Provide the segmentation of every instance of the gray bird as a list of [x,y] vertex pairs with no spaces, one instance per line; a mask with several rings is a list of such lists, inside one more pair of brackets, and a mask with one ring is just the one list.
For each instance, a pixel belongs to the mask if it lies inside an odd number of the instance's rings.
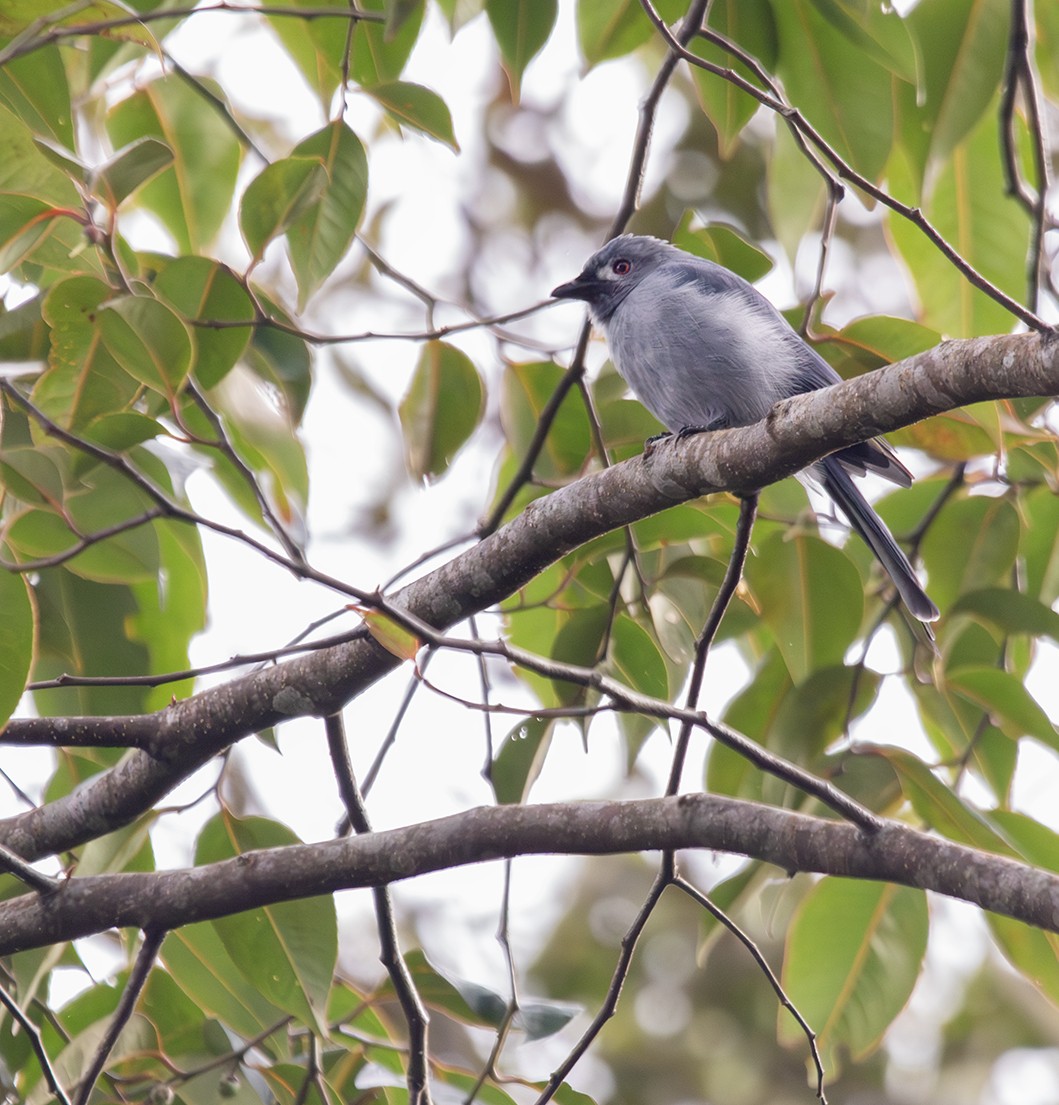
[[[639,400],[678,438],[697,432],[752,424],[764,418],[778,400],[840,382],[840,377],[790,326],[779,312],[748,282],[723,267],[652,237],[625,235],[614,239],[591,257],[577,279],[553,289],[552,297],[585,300],[594,323],[605,335],[613,362]],[[849,476],[872,471],[903,487],[911,486],[911,475],[884,440],[876,439],[840,450],[811,466],[809,475],[831,496],[886,570],[909,611],[924,623],[937,619],[940,612],[922,588],[906,555]]]

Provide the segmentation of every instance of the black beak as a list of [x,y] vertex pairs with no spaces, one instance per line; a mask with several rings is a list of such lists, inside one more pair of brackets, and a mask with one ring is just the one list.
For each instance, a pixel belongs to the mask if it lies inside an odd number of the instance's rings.
[[583,273],[573,280],[557,287],[550,293],[552,297],[562,299],[577,299],[586,300],[590,299],[593,293],[594,282],[589,279]]

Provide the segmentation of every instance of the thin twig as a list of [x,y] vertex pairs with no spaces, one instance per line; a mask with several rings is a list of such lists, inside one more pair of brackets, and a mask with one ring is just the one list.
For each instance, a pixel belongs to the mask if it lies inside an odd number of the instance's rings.
[[46,1050],[38,1027],[22,1010],[4,988],[0,985],[0,1002],[8,1011],[25,1033],[32,1050],[36,1056],[49,1089],[61,1105],[71,1105],[70,1099],[59,1081]]
[[749,952],[775,992],[781,1004],[794,1018],[806,1037],[817,1075],[816,1095],[822,1105],[828,1105],[824,1090],[825,1071],[818,1047],[816,1034],[790,999],[772,968],[754,941],[722,910],[685,878],[679,875],[674,877],[673,884],[709,912],[737,938]]
[[[694,711],[697,707],[709,652],[724,616],[741,580],[757,510],[758,494],[742,497],[733,550],[729,559],[724,578],[696,643],[694,661],[685,702],[687,709]],[[686,719],[681,725],[674,751],[666,793],[671,796],[678,792],[693,724]]]
[[[429,1014],[420,996],[400,950],[391,897],[387,885],[372,890],[380,942],[380,959],[388,974],[404,1014],[409,1036],[409,1050],[406,1076],[410,1105],[430,1105],[428,1032]],[[364,801],[353,771],[341,715],[333,714],[324,719],[332,766],[348,819],[356,834],[371,833],[371,827]]]
[[165,929],[149,929],[144,932],[142,943],[114,1014],[79,1084],[75,1105],[88,1105],[94,1087],[120,1034],[133,1014],[136,1003],[146,983],[166,934]]

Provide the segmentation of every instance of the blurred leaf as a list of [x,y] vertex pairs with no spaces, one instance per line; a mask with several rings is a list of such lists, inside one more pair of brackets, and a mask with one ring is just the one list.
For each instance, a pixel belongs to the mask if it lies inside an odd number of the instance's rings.
[[246,984],[211,921],[182,927],[170,933],[163,944],[160,957],[172,978],[180,988],[205,1015],[213,1017],[245,1039],[252,1038],[279,1021],[285,1011],[270,1001],[262,989]]
[[113,293],[107,285],[93,277],[81,276],[62,281],[53,286],[44,300],[42,315],[51,328],[48,370],[35,383],[32,394],[33,402],[50,417],[64,427],[74,429],[95,418],[125,408],[139,390],[136,381],[122,368],[103,342],[98,325],[99,308]]
[[834,26],[811,0],[790,0],[773,6],[779,44],[778,74],[782,77],[787,95],[844,159],[869,180],[878,180],[882,174],[893,142],[892,77],[872,56],[852,50],[846,36]]
[[906,797],[917,815],[929,826],[949,839],[1001,855],[1012,855],[1012,849],[978,811],[971,808],[919,758],[901,749],[886,747],[875,747],[874,752],[888,760],[895,769]]
[[1009,571],[1017,554],[1021,527],[1017,512],[1006,499],[975,496],[949,503],[929,529],[921,545],[921,553],[929,575],[931,595],[943,611],[963,594],[996,584]]
[[327,172],[318,157],[288,157],[271,163],[249,184],[240,202],[239,213],[240,228],[255,263],[260,261],[268,244],[275,238],[284,233],[300,218],[306,215],[321,199],[327,186]]
[[[582,54],[590,68],[601,62],[628,54],[651,39],[657,32],[644,12],[639,0],[577,0],[577,20],[578,38]],[[654,4],[655,9],[667,23],[672,23],[685,13],[686,5],[680,0],[662,0]]]
[[417,636],[382,612],[354,605],[350,608],[355,610],[362,619],[373,639],[394,656],[401,660],[413,661],[424,644]]
[[1026,521],[1019,547],[1024,558],[1028,592],[1038,597],[1041,602],[1051,606],[1059,596],[1059,497],[1048,487],[1041,486],[1030,490],[1022,496],[1021,504]]
[[[388,21],[386,26],[359,20],[354,29],[350,71],[352,79],[362,87],[367,88],[396,80],[400,75],[418,39],[425,8],[425,4],[418,4],[401,23],[400,28],[394,33]],[[358,5],[363,11],[385,12],[390,0],[364,0]],[[345,26],[338,25],[343,37],[342,49],[344,53]],[[304,0],[310,6],[312,0]]]
[[[174,164],[144,185],[138,194],[138,202],[158,216],[176,241],[180,253],[191,253],[205,249],[213,240],[229,212],[241,157],[240,144],[220,113],[205,104],[201,96],[185,82],[176,76],[156,79],[114,105],[105,124],[115,146],[125,147],[142,138],[155,138],[169,146],[174,156]],[[223,102],[225,91],[214,82],[203,78],[202,85]]]
[[1006,0],[922,0],[911,9],[905,21],[921,53],[929,62],[924,68],[922,106],[916,113],[916,124],[929,134],[929,159],[935,162],[941,162],[976,128],[1001,80],[1008,38],[1010,7]]
[[1016,590],[1003,588],[988,588],[963,594],[951,609],[951,614],[968,613],[978,616],[1008,633],[1024,633],[1036,637],[1049,637],[1059,644],[1059,614],[1032,596]]
[[716,224],[693,230],[689,227],[693,217],[687,212],[672,237],[673,243],[698,256],[722,265],[751,282],[758,280],[773,269],[773,259],[764,251],[749,242],[728,226]]
[[817,6],[825,19],[841,32],[855,50],[868,56],[906,82],[915,86],[920,78],[921,65],[918,60],[916,47],[906,21],[893,7],[878,4],[871,0],[816,0]]
[[[280,1008],[313,1024],[319,1023],[325,1015],[337,954],[337,924],[333,900],[327,896],[279,903],[214,920],[212,924],[236,966],[251,987]],[[261,817],[238,818],[223,812],[207,823],[199,834],[195,857],[197,865],[214,862],[253,850],[299,844],[298,838],[286,827]]]
[[145,137],[129,144],[101,167],[95,176],[94,189],[112,210],[142,185],[170,166],[174,160],[174,153],[167,144],[155,138]]
[[175,312],[160,301],[150,296],[136,295],[110,301],[98,316],[100,335],[110,354],[129,375],[171,399],[177,394],[191,368],[194,350],[192,336],[188,328]]
[[[255,328],[244,356],[245,364],[257,377],[282,396],[284,408],[294,426],[300,423],[307,404],[312,383],[312,360],[309,348],[302,338],[271,326],[263,325]],[[264,294],[258,293],[257,299],[269,317],[290,325],[290,316]]]
[[[4,613],[0,623],[0,728],[6,723],[21,699],[33,662],[36,631],[36,620],[30,592],[25,577],[0,568],[0,608]],[[5,560],[11,559],[5,543],[0,543],[0,552]]]
[[986,912],[990,931],[1004,955],[1015,969],[1041,991],[1053,1005],[1059,1004],[1059,935],[1030,926],[1008,917]]
[[[1030,225],[1028,214],[1007,194],[993,119],[988,118],[952,152],[939,168],[934,185],[923,206],[924,213],[947,242],[953,243],[978,272],[1017,300],[1023,296]],[[912,277],[924,323],[952,338],[1009,332],[1013,319],[1005,308],[970,283],[920,230],[903,218],[891,216],[887,226]],[[914,193],[899,157],[891,165],[895,193]],[[995,0],[977,0],[981,6]]]
[[[926,950],[928,917],[925,893],[910,888],[848,879],[823,878],[816,884],[797,910],[787,937],[782,982],[789,997],[812,1028],[824,1052],[833,1055],[838,1048],[847,1049],[854,1060],[862,1059],[876,1048],[887,1028],[905,1005],[919,976]],[[789,1047],[804,1046],[804,1035],[791,1017],[780,1011],[779,1038]],[[824,1063],[833,1072],[834,1063]]]
[[50,330],[44,323],[42,312],[43,296],[37,295],[12,309],[5,309],[4,305],[0,303],[0,362],[32,362],[46,360],[49,348]]
[[796,143],[785,126],[776,128],[772,153],[766,167],[767,208],[773,232],[789,258],[793,262],[805,236],[812,229],[818,228],[826,208],[826,189],[823,179]]
[[[75,143],[70,91],[59,45],[38,43],[33,51],[21,57],[8,60],[0,67],[0,103],[37,134],[50,139],[67,149],[73,149]],[[12,11],[0,9],[0,34],[17,33],[3,28]],[[9,0],[9,3],[26,2],[29,7],[39,7],[36,0]]]
[[669,679],[664,659],[657,644],[645,628],[626,614],[619,614],[614,620],[611,629],[609,657],[616,675],[621,681],[635,690],[658,699],[669,700]]
[[[769,71],[774,67],[778,48],[775,20],[768,0],[721,0],[710,5],[709,26],[741,47]],[[730,155],[744,126],[760,107],[759,101],[727,80],[696,67],[691,70],[699,101],[717,131],[719,151],[723,159]],[[723,68],[732,70],[755,86],[761,85],[751,69],[727,51],[697,36],[688,46],[694,54]]]
[[423,86],[403,81],[394,81],[370,87],[367,91],[400,125],[410,127],[446,145],[456,153],[461,152],[454,133],[452,118],[449,108],[438,94]]
[[504,737],[490,767],[489,781],[497,802],[501,804],[516,804],[525,801],[543,766],[551,741],[554,725],[552,719],[531,717],[519,723]]
[[[514,453],[521,459],[528,449],[542,413],[560,384],[564,374],[562,369],[553,363],[526,363],[507,366],[501,385],[501,416],[507,438]],[[543,480],[572,475],[581,469],[591,449],[591,428],[584,405],[578,396],[576,387],[566,393],[550,428],[549,434],[539,455],[535,471]]]
[[803,535],[777,535],[762,544],[747,562],[745,576],[795,682],[801,682],[815,669],[840,664],[860,625],[863,608],[863,585],[856,569],[844,553],[816,537]]
[[1059,749],[1055,728],[1045,712],[1029,693],[1022,681],[1011,673],[995,668],[962,668],[946,671],[946,684],[986,711],[991,718],[1009,737],[1016,739],[1024,735],[1031,735],[1054,748]]
[[462,351],[442,341],[431,341],[424,346],[408,389],[399,406],[399,414],[405,440],[406,460],[409,471],[416,479],[434,480],[446,472],[456,454],[477,427],[484,406],[484,391],[481,379],[472,361]]
[[286,231],[289,252],[299,289],[298,305],[300,312],[346,254],[354,238],[366,198],[368,166],[364,148],[355,134],[340,119],[303,140],[293,149],[292,157],[318,158],[327,172],[327,180],[319,199],[292,221]]
[[8,194],[0,195],[0,272],[8,272],[15,268],[25,259],[32,256],[34,250],[57,225],[55,209],[49,204],[33,196]]
[[199,383],[207,390],[217,385],[241,357],[252,337],[252,328],[227,325],[211,328],[210,323],[252,322],[256,315],[254,304],[244,285],[226,266],[204,257],[180,257],[165,261],[152,286],[158,297],[179,312],[188,323],[207,323],[191,327],[194,338],[194,359],[192,370]]
[[530,1041],[540,1040],[558,1032],[563,1028],[581,1011],[581,1007],[557,1003],[523,1002],[520,1006],[514,1020],[515,1026],[523,1030]]
[[486,0],[485,9],[502,56],[511,86],[513,99],[517,102],[522,75],[529,63],[543,47],[555,25],[558,9],[557,0]]

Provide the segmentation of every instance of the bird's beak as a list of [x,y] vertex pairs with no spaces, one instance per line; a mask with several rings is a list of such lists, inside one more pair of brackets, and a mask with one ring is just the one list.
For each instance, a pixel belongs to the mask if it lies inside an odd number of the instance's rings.
[[552,297],[562,299],[576,299],[587,300],[591,296],[593,282],[583,273],[573,280],[557,287],[550,293]]

